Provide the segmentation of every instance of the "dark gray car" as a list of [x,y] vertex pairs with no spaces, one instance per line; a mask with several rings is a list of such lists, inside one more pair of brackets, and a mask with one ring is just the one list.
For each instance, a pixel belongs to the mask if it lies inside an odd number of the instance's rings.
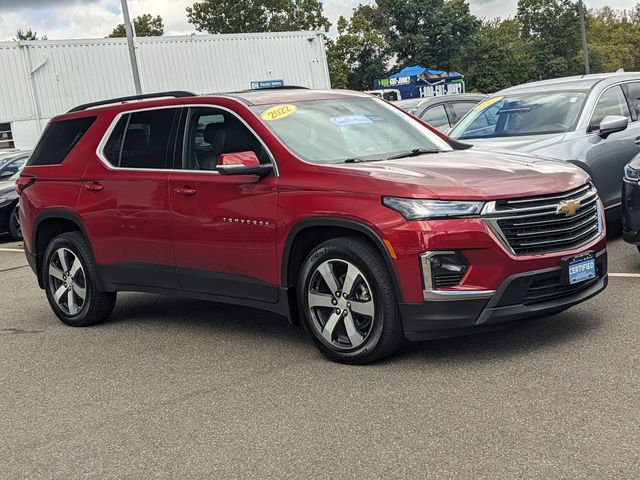
[[395,105],[412,114],[420,118],[434,128],[444,132],[454,125],[472,108],[479,102],[484,99],[487,95],[479,94],[460,94],[435,97],[407,99],[394,102]]
[[472,144],[515,149],[568,161],[580,166],[590,174],[609,213],[618,216],[621,199],[621,183],[624,167],[640,150],[640,73],[615,73],[572,77],[536,82],[513,87],[496,93],[472,109],[450,132],[450,137]]

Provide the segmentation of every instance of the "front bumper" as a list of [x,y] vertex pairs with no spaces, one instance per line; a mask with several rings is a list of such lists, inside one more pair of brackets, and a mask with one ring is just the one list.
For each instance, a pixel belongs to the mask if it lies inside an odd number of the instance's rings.
[[400,311],[406,338],[414,341],[463,335],[497,328],[511,321],[548,315],[560,312],[592,297],[606,288],[608,282],[607,267],[607,252],[603,249],[596,255],[596,265],[597,277],[593,280],[567,287],[561,283],[562,267],[555,267],[515,274],[507,278],[498,289],[487,298],[479,298],[473,294],[466,298],[462,295],[448,296],[438,300],[426,301],[420,304],[400,304]]

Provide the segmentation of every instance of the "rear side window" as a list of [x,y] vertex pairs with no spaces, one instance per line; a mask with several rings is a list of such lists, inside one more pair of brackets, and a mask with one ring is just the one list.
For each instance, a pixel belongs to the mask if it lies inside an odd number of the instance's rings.
[[54,165],[62,163],[67,156],[93,123],[97,117],[93,116],[74,119],[51,122],[48,124],[29,160],[27,165]]
[[114,128],[103,149],[103,154],[105,158],[112,166],[120,168],[162,169],[166,167],[168,152],[168,146],[174,118],[178,109],[171,108],[145,111],[123,115]]

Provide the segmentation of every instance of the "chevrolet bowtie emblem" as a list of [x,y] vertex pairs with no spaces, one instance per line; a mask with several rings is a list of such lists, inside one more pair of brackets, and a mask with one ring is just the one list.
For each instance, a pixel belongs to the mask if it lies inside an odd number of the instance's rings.
[[557,206],[556,211],[557,215],[563,214],[568,217],[575,215],[577,211],[581,205],[579,201],[563,201]]

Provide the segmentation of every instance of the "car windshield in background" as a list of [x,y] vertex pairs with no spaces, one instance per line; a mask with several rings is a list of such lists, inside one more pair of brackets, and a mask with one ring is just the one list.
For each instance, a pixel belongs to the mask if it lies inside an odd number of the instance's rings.
[[458,139],[469,139],[527,135],[533,135],[557,133],[569,131],[574,128],[587,95],[581,91],[564,91],[560,92],[544,92],[492,97],[474,107],[454,128],[451,133],[451,137]]
[[322,164],[380,160],[414,151],[451,151],[449,144],[428,129],[402,112],[380,100],[373,98],[358,98],[337,101],[333,99],[282,104],[260,105],[251,108],[285,145],[297,155],[308,162]]

